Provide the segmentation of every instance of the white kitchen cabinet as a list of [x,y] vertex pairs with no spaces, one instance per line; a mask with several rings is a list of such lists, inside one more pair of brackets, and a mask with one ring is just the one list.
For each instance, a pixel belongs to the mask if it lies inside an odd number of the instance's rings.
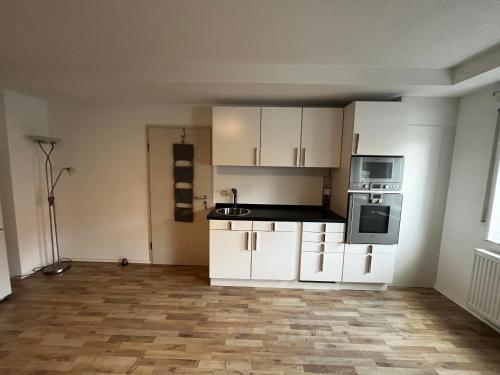
[[292,280],[297,278],[295,272],[296,268],[295,264],[296,260],[295,253],[295,232],[279,232],[255,231],[253,234],[252,244],[253,246],[252,257],[251,280]]
[[300,160],[301,126],[301,120],[302,108],[284,107],[262,107],[261,130],[261,143],[260,166],[269,166],[290,167],[299,166]]
[[344,233],[345,231],[345,224],[343,223],[331,223],[309,222],[304,222],[303,225],[303,231],[306,232],[316,232],[339,233]]
[[327,253],[305,252],[301,252],[300,281],[324,281],[337,282],[342,280],[342,270],[344,254],[342,252],[336,253]]
[[307,242],[303,241],[301,250],[304,252],[338,252],[343,253],[344,251],[344,243],[333,243],[311,242]]
[[408,123],[408,111],[406,103],[400,102],[353,102],[344,110],[346,111],[345,131],[353,133],[348,137],[352,139],[352,154],[369,155],[405,155]]
[[302,121],[301,149],[300,158],[300,165],[304,167],[313,167],[336,168],[340,166],[341,145],[342,137],[343,108],[303,108]]
[[251,231],[223,230],[210,230],[210,266],[209,270],[210,278],[246,279],[250,279],[251,273]]
[[[295,280],[297,276],[297,247],[296,243],[297,223],[293,222],[266,222],[210,220],[210,278],[220,279],[261,280]],[[255,225],[255,229],[262,229],[251,231]]]
[[212,140],[212,164],[222,166],[258,166],[260,161],[260,145],[261,107],[213,107]]
[[345,248],[343,274],[342,282],[348,282],[371,283],[391,283],[393,279],[395,262],[395,258],[397,247],[396,245],[382,245],[346,244]]
[[319,233],[307,232],[303,232],[302,235],[302,241],[305,242],[327,242],[340,243],[344,242],[344,237],[345,237],[344,233]]

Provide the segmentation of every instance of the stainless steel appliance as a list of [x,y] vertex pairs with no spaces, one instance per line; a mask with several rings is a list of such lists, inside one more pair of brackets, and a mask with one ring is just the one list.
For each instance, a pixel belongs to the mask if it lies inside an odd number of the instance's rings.
[[349,193],[349,200],[348,224],[347,233],[347,238],[346,242],[354,244],[397,244],[399,239],[399,234],[402,204],[402,194],[396,193],[384,193],[370,192],[368,193]]
[[397,191],[401,190],[403,177],[404,165],[404,157],[400,156],[360,156],[354,155],[351,160],[351,165],[349,187],[350,190],[374,190]]

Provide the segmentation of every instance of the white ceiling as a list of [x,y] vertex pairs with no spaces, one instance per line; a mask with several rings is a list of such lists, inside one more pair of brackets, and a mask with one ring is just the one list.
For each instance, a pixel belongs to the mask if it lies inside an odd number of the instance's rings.
[[[500,77],[491,73],[494,68],[500,41],[500,0],[492,0],[179,0],[175,1],[157,0],[13,0],[0,2],[0,83],[3,87],[20,90],[47,98],[64,98],[95,101],[129,101],[206,103],[240,101],[345,101],[355,97],[392,97],[404,94],[459,95],[475,85],[461,82],[489,71],[488,83]],[[463,79],[456,79],[464,63],[474,67]],[[479,64],[471,64],[471,58],[478,59]]]

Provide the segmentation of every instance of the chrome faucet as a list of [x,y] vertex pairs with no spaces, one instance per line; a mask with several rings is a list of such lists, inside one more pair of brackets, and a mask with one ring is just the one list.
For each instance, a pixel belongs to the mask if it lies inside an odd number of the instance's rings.
[[231,189],[233,196],[233,204],[236,209],[237,203],[238,192],[236,188],[231,188]]

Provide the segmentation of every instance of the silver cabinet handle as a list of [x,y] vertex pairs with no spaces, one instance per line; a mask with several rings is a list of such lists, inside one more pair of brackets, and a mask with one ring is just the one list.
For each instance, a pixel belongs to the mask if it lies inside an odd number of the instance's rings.
[[254,150],[254,165],[257,166],[259,165],[258,154],[258,147],[255,147]]
[[194,199],[197,200],[205,200],[207,199],[207,195],[202,195],[204,196],[194,196]]
[[481,222],[485,223],[486,221],[490,203],[491,195],[491,190],[492,188],[495,163],[496,158],[500,132],[500,109],[499,109],[494,137],[493,140],[493,145],[488,172],[486,189],[483,204],[481,218]]
[[302,148],[302,166],[305,167],[306,161],[306,149],[304,148]]
[[359,145],[360,135],[359,133],[355,133],[354,136],[353,148],[352,153],[354,154],[358,154]]
[[230,220],[228,223],[228,230],[232,230],[232,223]]
[[257,251],[258,250],[257,246],[258,234],[257,232],[253,232],[254,234],[254,239],[253,243],[254,251]]
[[372,254],[368,254],[367,257],[366,272],[367,274],[371,273],[372,267]]
[[299,166],[299,150],[298,148],[294,148],[295,165],[295,166]]
[[274,221],[271,225],[271,229],[274,233],[276,230],[276,224]]
[[250,232],[246,232],[245,235],[245,244],[246,242],[245,250],[249,251],[250,249]]
[[323,272],[324,270],[324,253],[321,253],[320,256],[320,261],[319,272]]

